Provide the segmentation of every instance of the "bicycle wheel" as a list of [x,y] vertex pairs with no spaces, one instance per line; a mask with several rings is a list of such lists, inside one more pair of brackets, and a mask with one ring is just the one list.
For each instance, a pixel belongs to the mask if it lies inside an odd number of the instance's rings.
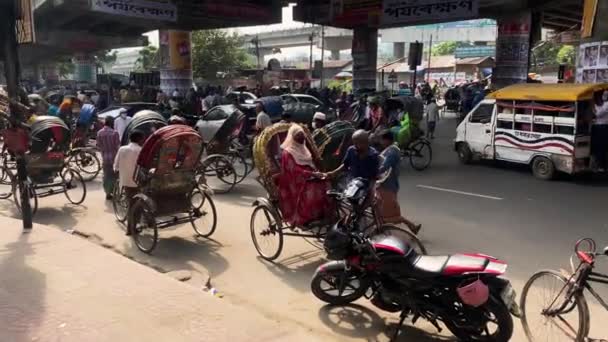
[[[551,270],[536,272],[528,281],[523,288],[521,300],[522,323],[527,337],[531,342],[542,341],[558,342],[563,341],[570,341],[583,342],[589,331],[589,310],[584,296],[580,293],[569,294],[568,279],[559,273]],[[564,301],[568,301],[562,311],[547,314],[547,310],[556,310],[564,305]]]
[[404,242],[411,248],[413,248],[416,253],[420,255],[427,255],[427,250],[423,243],[419,240],[417,236],[410,232],[410,231],[400,227],[393,224],[384,224],[373,232],[373,236],[383,235],[387,236],[391,236],[395,237]]
[[244,158],[241,154],[236,151],[232,151],[225,157],[227,157],[235,171],[237,178],[237,184],[242,182],[250,172],[249,166]]
[[192,193],[190,197],[192,207],[192,211],[190,214],[191,224],[197,236],[204,237],[210,237],[214,232],[217,225],[217,214],[214,202],[210,196],[200,189],[196,188]]
[[432,161],[432,150],[431,146],[429,142],[423,139],[419,139],[411,144],[408,149],[409,149],[409,156],[410,164],[416,171],[421,171],[429,167]]
[[79,171],[85,181],[91,181],[97,177],[101,170],[101,164],[97,156],[94,152],[87,150],[80,150],[78,151],[74,151],[72,156],[68,160],[68,165],[73,168]]
[[120,186],[118,181],[116,181],[114,187],[112,199],[113,210],[116,218],[119,222],[123,223],[127,219],[128,209],[128,198],[126,192]]
[[216,193],[222,194],[230,192],[237,183],[237,174],[230,161],[225,157],[221,155],[211,155],[204,160],[201,167],[201,176],[205,176],[203,178],[199,178],[199,184],[203,182]]
[[270,209],[265,206],[257,206],[252,213],[250,224],[251,235],[253,243],[259,255],[264,259],[268,261],[274,261],[280,254],[283,247],[283,234],[281,225],[277,217],[275,217]]
[[[27,194],[27,198],[30,204],[31,212],[33,217],[37,211],[38,207],[38,199],[37,195],[35,191],[34,185],[30,184],[24,184],[24,190]],[[13,188],[13,196],[16,207],[21,213],[21,194],[17,183]]]
[[143,252],[148,254],[151,253],[156,246],[158,239],[158,231],[154,214],[152,210],[144,200],[136,200],[131,208],[129,218],[129,227],[136,246]]
[[61,174],[62,184],[63,182],[64,193],[69,202],[73,204],[77,205],[81,204],[85,200],[87,192],[86,187],[84,180],[78,171],[71,169],[64,169]]
[[0,166],[0,199],[7,199],[11,197],[14,191],[16,184],[16,179],[9,170],[5,168]]

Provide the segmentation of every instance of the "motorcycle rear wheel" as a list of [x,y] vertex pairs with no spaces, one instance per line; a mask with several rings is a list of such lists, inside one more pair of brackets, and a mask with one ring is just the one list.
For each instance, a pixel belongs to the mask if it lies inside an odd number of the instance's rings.
[[[491,296],[487,303],[478,309],[481,310],[486,310],[486,313],[492,316],[496,329],[494,333],[485,335],[483,335],[490,332],[486,330],[482,331],[472,327],[461,327],[456,325],[456,323],[446,320],[444,323],[448,329],[460,340],[464,341],[495,342],[508,342],[511,338],[513,334],[513,320],[508,308],[499,300]],[[486,329],[488,322],[486,322]]]
[[320,300],[333,305],[344,305],[355,301],[362,297],[367,291],[370,285],[368,278],[364,277],[360,272],[353,270],[348,270],[343,268],[319,271],[315,273],[311,282],[311,292]]

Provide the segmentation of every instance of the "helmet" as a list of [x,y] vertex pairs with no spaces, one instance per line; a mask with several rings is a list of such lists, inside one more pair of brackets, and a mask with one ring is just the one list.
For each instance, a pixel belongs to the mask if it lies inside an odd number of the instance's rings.
[[343,229],[338,222],[327,234],[324,243],[324,248],[327,254],[327,258],[331,260],[341,260],[346,258],[350,249],[351,243],[351,239],[347,232]]
[[489,290],[488,286],[479,279],[465,285],[460,285],[456,290],[459,296],[463,303],[470,306],[477,307],[484,305],[488,301],[489,297]]

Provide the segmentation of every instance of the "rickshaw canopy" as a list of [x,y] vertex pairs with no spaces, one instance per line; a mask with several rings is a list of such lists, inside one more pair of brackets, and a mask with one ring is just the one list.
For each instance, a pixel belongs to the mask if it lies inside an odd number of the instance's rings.
[[490,94],[485,98],[500,100],[519,100],[542,101],[554,101],[573,102],[592,99],[594,94],[599,91],[608,90],[608,84],[539,84],[528,83],[524,84],[519,84],[508,86]]

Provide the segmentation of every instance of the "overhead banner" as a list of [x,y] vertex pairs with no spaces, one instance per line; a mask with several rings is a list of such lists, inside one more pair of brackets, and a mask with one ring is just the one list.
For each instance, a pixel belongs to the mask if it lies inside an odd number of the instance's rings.
[[525,83],[528,76],[530,51],[531,19],[531,12],[525,12],[520,15],[498,20],[498,35],[496,41],[496,65],[492,77],[492,82],[498,89],[512,84],[521,83]]
[[440,20],[460,20],[478,17],[479,9],[479,0],[383,0],[383,13],[381,21],[383,25],[412,24],[420,22],[430,22]]
[[176,22],[177,20],[177,8],[174,4],[166,2],[142,0],[92,0],[91,9],[94,11],[117,15],[140,18]]

